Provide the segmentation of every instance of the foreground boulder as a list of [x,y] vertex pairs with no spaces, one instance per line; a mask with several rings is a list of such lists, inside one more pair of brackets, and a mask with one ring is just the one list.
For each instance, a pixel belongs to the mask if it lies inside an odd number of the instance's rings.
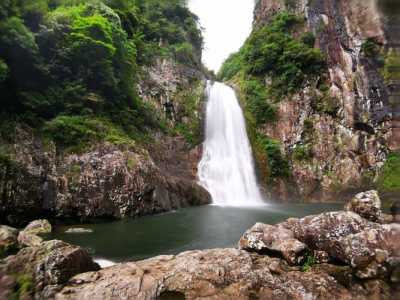
[[284,297],[300,299],[305,299],[306,295],[322,298],[330,295],[339,299],[350,299],[351,295],[345,288],[337,284],[333,278],[326,274],[318,275],[319,279],[315,280],[315,274],[305,274],[295,269],[291,270],[282,260],[265,256],[260,256],[236,249],[216,249],[214,250],[185,252],[176,256],[162,256],[140,262],[123,264],[95,272],[79,275],[73,278],[65,288],[57,295],[56,299],[154,299],[170,296],[181,297],[176,299],[248,299],[253,296],[263,299],[271,299],[275,297]]
[[253,251],[261,254],[276,253],[280,255],[292,264],[298,264],[303,261],[307,248],[305,244],[294,238],[294,235],[292,231],[282,227],[278,227],[261,223],[257,223],[243,235],[239,242],[239,248],[244,250]]
[[245,233],[239,242],[239,247],[246,250],[255,251],[261,254],[277,255],[284,258],[290,264],[301,264],[306,254],[308,262],[321,263],[332,261],[348,265],[352,268],[356,276],[361,279],[384,278],[398,278],[398,272],[400,264],[400,225],[395,223],[382,225],[377,221],[381,222],[380,200],[376,191],[369,191],[355,196],[346,206],[347,211],[329,212],[298,219],[293,218],[274,226],[262,224],[257,224],[251,229]]
[[41,234],[51,233],[52,229],[51,224],[46,220],[35,220],[28,224],[25,228],[25,229],[20,232],[19,233],[18,238],[18,242],[21,247],[30,247],[30,246],[34,247],[39,246],[43,242],[43,238],[38,235]]
[[354,212],[358,214],[364,218],[375,222],[379,220],[381,216],[381,201],[379,197],[378,192],[374,190],[363,192],[358,194],[349,202],[345,205],[345,210]]
[[26,233],[35,234],[42,234],[51,233],[52,229],[52,227],[49,221],[44,219],[40,220],[37,220],[33,221],[26,226],[24,230]]
[[345,277],[349,269],[345,267],[338,267],[331,265],[313,269],[308,272],[302,272],[300,267],[289,266],[284,260],[235,249],[215,249],[211,250],[185,252],[175,256],[161,256],[138,262],[121,264],[94,272],[78,275],[71,279],[61,292],[56,295],[56,300],[87,299],[133,299],[137,300],[152,299],[214,299],[218,300],[245,299],[366,299],[374,298],[379,299],[390,294],[390,287],[382,281],[372,281],[364,286],[355,285],[349,287],[342,284],[338,278]]
[[3,294],[11,295],[13,291],[22,286],[21,281],[23,281],[25,285],[29,287],[28,291],[23,291],[26,293],[25,298],[35,295],[36,298],[49,299],[74,275],[84,272],[98,270],[99,266],[95,263],[86,251],[82,248],[70,245],[61,241],[54,240],[42,243],[38,246],[22,248],[16,255],[7,257],[0,265],[0,278],[6,277],[4,284],[12,289],[10,291],[3,287],[0,290],[3,290]]

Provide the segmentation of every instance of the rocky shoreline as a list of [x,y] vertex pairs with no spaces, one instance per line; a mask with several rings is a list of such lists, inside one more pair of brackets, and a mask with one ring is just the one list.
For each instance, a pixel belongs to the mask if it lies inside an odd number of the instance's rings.
[[237,248],[188,251],[177,255],[160,256],[142,261],[122,263],[102,270],[84,249],[58,241],[44,241],[37,234],[49,232],[51,226],[46,220],[34,221],[21,231],[5,226],[0,226],[0,244],[3,252],[20,250],[14,255],[9,256],[2,260],[0,266],[0,299],[14,298],[25,299],[400,299],[400,216],[382,214],[380,198],[375,190],[355,195],[343,211],[329,212],[298,219],[292,218],[275,225],[257,223],[242,236]]

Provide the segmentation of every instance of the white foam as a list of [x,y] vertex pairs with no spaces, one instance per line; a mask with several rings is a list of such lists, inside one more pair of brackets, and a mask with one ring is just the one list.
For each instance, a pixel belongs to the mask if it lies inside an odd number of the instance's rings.
[[105,259],[101,258],[98,258],[94,259],[95,262],[100,265],[101,268],[105,268],[110,267],[115,265],[116,263],[110,260]]

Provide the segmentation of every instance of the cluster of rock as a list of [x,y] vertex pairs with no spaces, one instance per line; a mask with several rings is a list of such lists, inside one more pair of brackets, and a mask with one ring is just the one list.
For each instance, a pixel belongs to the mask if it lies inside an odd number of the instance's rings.
[[85,272],[98,270],[100,268],[92,259],[88,252],[80,247],[70,245],[64,242],[56,240],[46,241],[39,234],[47,234],[51,232],[52,228],[50,224],[47,220],[38,220],[32,222],[21,231],[11,227],[5,226],[0,226],[0,248],[2,256],[19,251],[14,255],[8,256],[0,262],[0,299],[33,299],[33,297],[40,299],[49,299],[54,298],[55,293],[60,290],[66,284],[69,279],[75,275]]
[[[298,219],[290,219],[275,225],[257,224],[243,235],[239,242],[239,249],[218,249],[186,252],[176,255],[160,256],[142,261],[118,264],[101,270],[81,248],[71,246],[59,241],[42,242],[39,246],[32,246],[22,249],[17,255],[8,257],[0,269],[7,274],[26,272],[33,275],[33,287],[32,294],[36,298],[64,300],[71,299],[256,299],[400,299],[400,224],[393,223],[394,219],[384,215],[380,209],[380,201],[376,191],[358,194],[347,206],[345,211],[329,212]],[[0,291],[10,290],[12,281],[8,275],[0,279]]]

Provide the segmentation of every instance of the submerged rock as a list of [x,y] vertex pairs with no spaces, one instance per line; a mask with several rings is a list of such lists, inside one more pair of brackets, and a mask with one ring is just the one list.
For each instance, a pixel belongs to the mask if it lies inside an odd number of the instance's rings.
[[93,233],[93,230],[88,228],[70,228],[66,230],[65,233],[74,234],[80,234],[89,233]]
[[369,191],[357,194],[350,202],[345,205],[345,210],[352,211],[369,220],[374,222],[379,220],[381,216],[381,201],[379,197],[378,192],[374,190]]
[[243,235],[239,242],[239,248],[244,250],[253,251],[260,253],[276,253],[282,256],[288,262],[291,264],[298,264],[302,262],[307,248],[305,244],[294,238],[294,235],[292,231],[285,228],[259,223],[257,223]]

